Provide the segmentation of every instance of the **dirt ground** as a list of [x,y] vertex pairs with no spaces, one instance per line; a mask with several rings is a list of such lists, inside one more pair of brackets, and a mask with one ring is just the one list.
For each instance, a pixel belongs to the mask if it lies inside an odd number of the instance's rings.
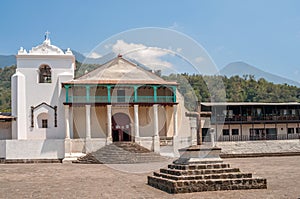
[[158,170],[163,164],[117,165],[99,165],[65,164],[0,164],[0,198],[215,198],[286,198],[300,198],[300,156],[291,156],[289,157],[267,157],[255,158],[225,159],[224,162],[231,164],[231,167],[239,167],[242,172],[251,172],[256,176],[267,178],[268,184],[268,189],[264,190],[256,190],[222,191],[181,194],[174,195],[163,192],[147,185],[147,176],[152,174],[152,170]]

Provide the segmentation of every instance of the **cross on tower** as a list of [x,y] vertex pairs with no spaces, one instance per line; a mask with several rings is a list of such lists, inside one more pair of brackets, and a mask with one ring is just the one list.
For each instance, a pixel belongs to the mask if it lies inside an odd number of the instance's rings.
[[50,32],[47,30],[45,33],[45,40],[49,40],[49,36]]

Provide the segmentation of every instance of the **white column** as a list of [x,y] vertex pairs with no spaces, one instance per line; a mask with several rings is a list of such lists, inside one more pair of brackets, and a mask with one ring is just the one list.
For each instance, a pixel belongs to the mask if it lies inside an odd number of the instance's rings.
[[211,143],[212,147],[215,147],[215,132],[213,128],[211,128],[209,134],[210,132]]
[[69,105],[64,105],[65,113],[65,139],[70,139],[70,130],[69,115]]
[[160,151],[160,144],[159,135],[158,120],[158,105],[156,104],[154,105],[153,106],[154,122],[154,126],[153,147],[154,152],[159,153]]
[[156,103],[154,106],[153,104],[154,116],[154,136],[158,136],[159,135],[158,124],[158,106]]
[[112,105],[107,105],[107,140],[108,144],[110,142],[111,144],[112,140],[112,119],[111,121],[112,115]]
[[86,113],[86,139],[90,139],[91,137],[91,115],[90,113],[91,105],[85,105]]
[[74,120],[73,109],[74,111],[73,107],[70,107],[70,112],[69,110],[70,115],[69,118],[69,122],[70,128],[69,126],[70,132],[70,139],[73,139],[74,137],[73,130]]
[[178,118],[177,109],[177,105],[173,105],[173,115],[174,127],[173,125],[174,131],[174,136],[173,134],[174,137],[178,136]]
[[139,109],[138,105],[134,105],[134,124],[135,134],[135,138],[138,138],[139,136],[139,120],[138,116],[139,118],[138,111],[138,107]]

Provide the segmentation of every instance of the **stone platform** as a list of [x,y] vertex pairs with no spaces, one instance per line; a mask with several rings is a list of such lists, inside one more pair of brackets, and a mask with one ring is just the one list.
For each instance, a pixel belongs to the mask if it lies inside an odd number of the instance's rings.
[[208,148],[202,148],[199,146],[193,146],[180,151],[181,157],[166,168],[160,169],[160,172],[154,172],[153,176],[148,176],[148,185],[149,185],[172,194],[180,193],[199,192],[207,191],[230,190],[253,189],[267,189],[267,180],[263,178],[253,177],[251,173],[244,173],[240,172],[239,168],[231,168],[229,164],[225,164],[219,156],[221,149],[215,147],[210,149]]

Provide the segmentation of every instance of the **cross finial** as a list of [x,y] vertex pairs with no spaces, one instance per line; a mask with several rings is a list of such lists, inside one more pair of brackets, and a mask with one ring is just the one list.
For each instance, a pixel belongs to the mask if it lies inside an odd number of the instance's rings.
[[45,40],[49,40],[49,36],[50,32],[47,30],[45,33]]

